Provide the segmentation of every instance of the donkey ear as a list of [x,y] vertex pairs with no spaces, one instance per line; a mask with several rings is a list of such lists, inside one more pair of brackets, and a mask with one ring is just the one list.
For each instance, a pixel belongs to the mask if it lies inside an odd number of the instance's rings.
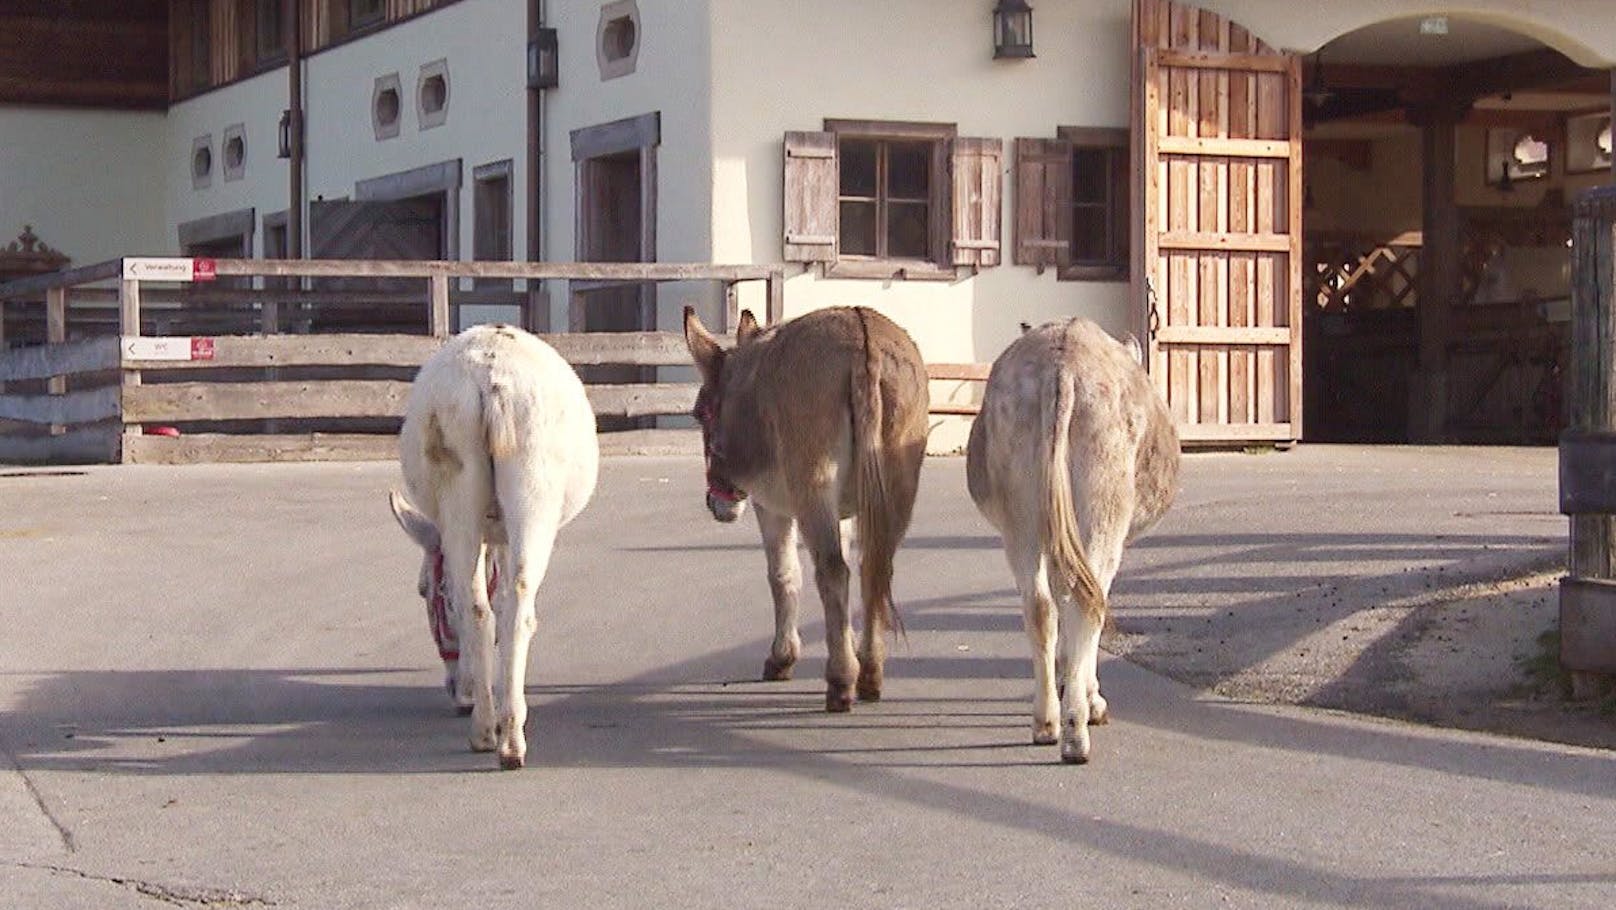
[[1144,354],[1142,346],[1138,338],[1132,333],[1127,333],[1122,341],[1123,346],[1127,349],[1136,363],[1143,364],[1144,358]]
[[717,341],[705,328],[695,313],[694,307],[687,305],[684,309],[684,331],[686,343],[695,364],[703,376],[704,383],[709,384],[716,383],[723,352]]
[[433,551],[441,548],[441,540],[439,532],[432,520],[413,506],[403,494],[395,490],[390,492],[389,499],[392,511],[399,524],[409,537],[425,550]]
[[741,312],[736,332],[738,345],[747,343],[762,330],[750,310],[746,309]]

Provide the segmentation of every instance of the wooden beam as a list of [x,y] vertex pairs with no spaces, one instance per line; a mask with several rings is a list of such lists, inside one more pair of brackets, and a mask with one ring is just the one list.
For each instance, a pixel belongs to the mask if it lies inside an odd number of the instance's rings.
[[435,273],[429,280],[430,287],[429,334],[435,338],[442,339],[447,338],[452,332],[448,277]]
[[669,416],[690,414],[701,386],[693,383],[646,383],[617,385],[605,384],[591,384],[584,387],[595,415],[629,418],[653,416]]
[[1287,345],[1293,342],[1290,326],[1267,327],[1255,326],[1161,326],[1156,333],[1158,343],[1166,344],[1213,345]]
[[121,259],[109,261],[42,275],[35,275],[0,284],[0,299],[10,300],[22,298],[42,298],[44,290],[54,287],[71,287],[120,277],[122,273]]
[[124,356],[119,364],[126,369],[210,369],[228,367],[349,366],[385,366],[418,367],[443,344],[442,340],[423,335],[370,334],[317,334],[309,335],[213,336],[211,359],[151,361]]
[[291,462],[326,461],[391,461],[397,459],[398,437],[392,434],[335,434],[314,433],[259,435],[197,434],[176,437],[150,436],[129,437],[124,442],[124,462],[136,464],[169,464]]
[[[46,340],[49,345],[58,345],[66,341],[67,333],[66,319],[67,288],[52,288],[46,291]],[[65,376],[56,375],[48,379],[47,386],[49,393],[53,395],[65,394],[67,387],[67,380]],[[66,430],[63,424],[52,424],[50,431],[52,435],[61,435]]]
[[0,434],[0,463],[13,464],[59,464],[106,463],[116,460],[122,434],[119,426],[90,426],[70,429],[60,435],[25,436]]
[[285,418],[400,417],[410,383],[390,380],[323,380],[317,381],[182,383],[151,384],[124,389],[124,420],[132,424]]
[[1417,407],[1410,408],[1410,440],[1420,442],[1442,442],[1447,420],[1447,354],[1452,310],[1462,293],[1462,236],[1456,193],[1457,110],[1448,109],[1429,111],[1422,128],[1422,232],[1424,240],[1418,278],[1419,362]]
[[1164,136],[1157,139],[1157,151],[1162,155],[1187,155],[1227,157],[1288,159],[1292,154],[1289,141],[1283,140],[1272,140],[1202,137]]
[[1159,248],[1168,250],[1289,253],[1291,248],[1292,234],[1222,233],[1181,231],[1167,231],[1160,235]]
[[928,363],[926,366],[928,379],[935,381],[987,381],[991,369],[991,364],[981,363]]
[[45,395],[8,393],[0,397],[0,418],[33,423],[60,425],[90,423],[112,419],[119,416],[119,390],[115,385],[87,390]]
[[66,376],[119,369],[118,340],[114,337],[102,337],[56,345],[36,345],[0,352],[0,381],[40,380],[60,375]]

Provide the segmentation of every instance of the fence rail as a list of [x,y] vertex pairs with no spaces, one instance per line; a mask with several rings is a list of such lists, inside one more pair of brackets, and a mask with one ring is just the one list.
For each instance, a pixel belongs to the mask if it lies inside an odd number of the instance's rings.
[[[767,322],[779,321],[783,308],[783,273],[780,267],[665,263],[509,263],[414,261],[131,258],[0,284],[0,462],[108,461],[134,462],[257,461],[394,457],[396,431],[412,375],[450,333],[453,292],[461,279],[566,280],[573,291],[615,283],[712,281],[724,286],[726,329],[738,321],[737,283],[764,281]],[[541,334],[573,366],[638,368],[642,374],[691,363],[682,335],[668,331]],[[282,316],[293,308],[331,304],[410,304],[421,308],[423,334],[352,332],[282,333]],[[605,381],[585,385],[596,416],[632,421],[690,413],[699,387],[689,381],[641,381]],[[603,451],[667,453],[700,451],[695,430],[642,428],[603,434]],[[43,322],[45,343],[7,350],[4,334],[8,312],[36,328]],[[932,364],[930,378],[969,384],[987,378],[984,364]],[[400,279],[424,279],[427,285],[414,293],[389,284],[371,289],[334,286],[319,279]],[[941,401],[932,407],[933,415],[975,415],[971,401]],[[479,303],[491,298],[481,285],[460,299]],[[170,331],[144,334],[158,312]]]
[[[0,461],[213,461],[391,457],[410,377],[451,332],[452,303],[518,302],[530,326],[530,299],[514,288],[489,292],[486,281],[567,282],[568,287],[702,281],[723,286],[725,326],[738,321],[738,284],[762,281],[766,320],[777,321],[783,308],[783,271],[779,267],[693,263],[582,263],[128,258],[0,284]],[[632,420],[689,413],[697,389],[687,381],[656,381],[655,368],[690,364],[682,337],[665,331],[543,335],[573,365],[640,368],[647,381],[591,384],[586,388],[597,416]],[[285,314],[331,305],[364,308],[376,306],[418,307],[420,334],[356,332],[282,333]],[[699,451],[693,430],[646,428],[603,435],[605,451]],[[10,350],[4,333],[8,324],[36,330],[44,343]]]

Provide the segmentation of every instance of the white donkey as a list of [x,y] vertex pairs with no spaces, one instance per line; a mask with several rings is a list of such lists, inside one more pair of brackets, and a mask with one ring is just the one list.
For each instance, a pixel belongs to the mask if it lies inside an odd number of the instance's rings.
[[1172,418],[1137,359],[1139,351],[1113,339],[1091,321],[1076,319],[1028,330],[995,360],[968,443],[967,478],[972,499],[1003,537],[1006,554],[1024,601],[1024,623],[1033,648],[1035,687],[1032,740],[1039,745],[1056,743],[1056,703],[1061,707],[1060,756],[1065,762],[1086,763],[1090,754],[1089,724],[1105,723],[1109,714],[1097,680],[1098,644],[1106,613],[1106,600],[1126,543],[1153,525],[1172,503],[1179,464],[1179,443]]
[[[595,419],[583,386],[572,367],[544,341],[515,327],[476,326],[450,340],[424,363],[410,391],[400,441],[400,455],[408,496],[393,491],[390,502],[401,527],[424,549],[419,592],[426,598],[452,698],[463,708],[470,703],[473,751],[497,751],[501,768],[521,768],[525,761],[525,677],[530,641],[536,626],[535,593],[545,574],[557,532],[585,507],[596,485],[599,458]],[[493,671],[497,640],[499,663],[497,686]]]

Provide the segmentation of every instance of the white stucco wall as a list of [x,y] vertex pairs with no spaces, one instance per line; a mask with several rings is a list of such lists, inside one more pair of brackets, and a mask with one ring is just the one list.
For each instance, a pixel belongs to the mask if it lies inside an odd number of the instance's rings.
[[[473,226],[472,170],[483,164],[511,158],[514,199],[513,249],[526,249],[526,183],[525,76],[526,15],[524,5],[503,0],[467,0],[307,58],[304,83],[307,148],[305,168],[308,198],[352,197],[356,182],[454,159],[462,161],[459,244],[462,258],[470,258]],[[171,213],[166,243],[176,246],[175,226],[186,221],[252,207],[258,220],[255,248],[262,251],[262,216],[288,207],[288,161],[275,158],[279,115],[286,106],[287,72],[282,68],[172,106],[164,168]],[[447,120],[441,127],[420,129],[416,89],[421,66],[441,59],[447,62],[449,93]],[[370,110],[375,78],[397,72],[402,90],[400,128],[397,137],[376,140]],[[238,121],[246,126],[248,153],[244,180],[224,182],[221,145],[225,128]],[[194,136],[212,135],[217,168],[208,189],[193,189],[189,162]]]
[[[550,203],[544,215],[548,259],[567,262],[576,258],[577,194],[571,139],[573,131],[659,111],[661,144],[657,147],[656,260],[664,262],[705,262],[713,259],[710,225],[712,156],[708,14],[708,0],[639,0],[638,55],[633,73],[603,80],[596,52],[598,27],[604,3],[599,0],[550,0],[546,24],[558,30],[560,87],[545,95],[545,170]],[[658,326],[670,329],[678,328],[680,307],[686,299],[717,300],[717,290],[704,284],[669,285],[658,288]],[[552,301],[552,327],[567,327],[567,304],[558,292]],[[779,259],[776,251],[767,261]]]
[[[914,335],[928,361],[991,361],[1019,333],[1018,324],[1084,314],[1120,335],[1128,326],[1126,282],[1057,281],[1053,268],[1038,276],[1033,268],[1011,264],[1014,214],[1012,147],[1015,137],[1054,137],[1058,126],[1127,128],[1129,120],[1130,4],[1125,0],[1037,4],[1034,60],[996,61],[992,58],[991,4],[972,0],[821,0],[809,15],[794,0],[713,0],[714,84],[713,257],[721,261],[777,261],[782,254],[782,136],[788,130],[819,130],[827,117],[956,123],[959,136],[998,138],[1004,142],[1003,264],[959,281],[828,280],[794,265],[786,289],[786,315],[834,304],[868,304],[891,316]],[[933,449],[947,449],[963,442],[964,422],[946,421],[933,434]],[[933,396],[951,392],[940,383]],[[743,302],[762,306],[754,294]]]
[[782,135],[788,130],[819,130],[827,117],[954,122],[960,136],[997,138],[1005,142],[1003,264],[960,282],[824,280],[803,271],[787,283],[787,315],[830,304],[867,303],[893,316],[914,334],[928,358],[936,360],[990,360],[1018,333],[1017,324],[1076,314],[1091,316],[1116,333],[1127,330],[1125,283],[1057,281],[1053,269],[1040,276],[1032,268],[1010,264],[1013,216],[1012,143],[1017,136],[1053,137],[1059,125],[1127,128],[1129,98],[1129,4],[1124,0],[1039,5],[1034,60],[992,60],[990,5],[972,0],[896,0],[874,5],[853,0],[823,0],[809,17],[792,0],[722,0],[714,3],[714,26],[725,38],[714,45],[714,255],[718,260],[775,261],[782,253]]
[[28,224],[43,241],[71,257],[74,265],[86,265],[128,254],[155,253],[169,249],[165,228],[167,216],[160,161],[165,139],[165,122],[162,113],[134,113],[0,106],[0,245],[10,244]]

